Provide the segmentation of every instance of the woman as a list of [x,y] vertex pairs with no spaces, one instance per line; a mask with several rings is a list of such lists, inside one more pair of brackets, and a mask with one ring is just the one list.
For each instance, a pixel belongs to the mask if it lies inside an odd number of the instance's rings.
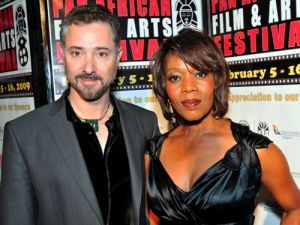
[[254,223],[253,213],[255,209],[259,192],[262,184],[270,192],[284,211],[281,225],[293,225],[300,224],[300,193],[290,173],[287,162],[279,148],[266,137],[252,132],[248,127],[240,125],[224,117],[228,109],[229,79],[229,70],[223,55],[207,34],[191,29],[185,29],[176,36],[165,41],[154,58],[153,71],[154,81],[153,88],[161,106],[164,117],[174,124],[174,128],[169,132],[153,139],[145,157],[148,176],[147,180],[149,216],[151,224],[167,225],[171,224],[198,225],[249,225]]

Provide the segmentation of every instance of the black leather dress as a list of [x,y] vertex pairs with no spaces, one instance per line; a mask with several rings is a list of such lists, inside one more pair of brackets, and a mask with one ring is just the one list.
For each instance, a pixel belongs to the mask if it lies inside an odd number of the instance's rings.
[[190,191],[186,192],[177,187],[173,182],[165,170],[159,159],[159,156],[162,144],[168,133],[164,134],[153,139],[149,148],[150,159],[149,168],[149,174],[147,182],[147,199],[149,206],[157,216],[160,216],[160,225],[252,225],[254,221],[253,213],[257,204],[257,200],[261,185],[261,166],[255,149],[267,147],[271,142],[268,138],[250,131],[248,127],[232,122],[231,127],[233,135],[237,143],[227,151],[223,159],[217,162],[207,170],[204,174],[199,177],[193,185]]

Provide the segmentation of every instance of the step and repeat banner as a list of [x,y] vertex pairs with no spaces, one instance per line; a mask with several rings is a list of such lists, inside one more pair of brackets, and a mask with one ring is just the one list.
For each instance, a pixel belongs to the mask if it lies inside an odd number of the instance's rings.
[[149,70],[149,63],[154,53],[158,48],[163,39],[175,35],[180,30],[186,26],[202,29],[203,25],[203,6],[201,1],[187,0],[152,0],[148,1],[124,0],[96,0],[68,1],[52,0],[48,2],[48,14],[50,33],[50,42],[53,79],[55,100],[62,95],[62,91],[67,87],[60,51],[60,42],[59,37],[60,25],[64,16],[76,5],[95,4],[99,4],[107,6],[119,19],[121,24],[121,45],[123,52],[115,84],[113,90],[116,96],[125,101],[130,102],[155,111],[158,115],[160,121],[160,127],[162,131],[166,131],[167,124],[163,117],[159,108],[158,103],[151,90],[152,76]]
[[[18,0],[5,3],[6,2],[0,2],[0,167],[1,167],[3,135],[4,126],[6,122],[22,115],[34,109],[34,101],[32,83],[32,77],[31,56],[29,40],[28,19],[26,4],[26,0]],[[0,179],[1,177],[1,169],[0,171]]]
[[[289,163],[292,174],[299,187],[300,185],[300,166],[299,162],[300,156],[300,122],[299,118],[300,110],[300,1],[294,0],[211,0],[209,10],[210,33],[216,43],[222,50],[230,66],[230,76],[231,86],[229,117],[238,122],[249,125],[253,131],[267,136],[282,149]],[[264,192],[261,203],[257,208],[255,225],[279,225],[280,208],[275,203],[268,193]]]
[[[106,5],[121,21],[121,45],[123,52],[113,91],[118,98],[146,108],[155,111],[159,119],[160,130],[165,133],[168,129],[168,125],[161,113],[160,107],[151,90],[152,76],[149,69],[149,63],[154,53],[165,38],[175,35],[185,27],[189,27],[207,30],[224,54],[230,67],[230,109],[227,116],[237,122],[249,125],[252,130],[267,136],[275,142],[282,150],[288,160],[292,174],[296,182],[300,186],[300,166],[299,162],[300,154],[300,122],[299,118],[300,112],[300,1],[296,0],[152,0],[145,1],[138,0],[46,0],[49,38],[49,62],[55,100],[59,98],[67,86],[60,47],[59,33],[62,20],[76,5],[97,4]],[[30,55],[26,22],[27,13],[26,5],[20,0],[0,7],[0,18],[4,18],[5,23],[0,22],[0,115],[0,143],[2,148],[3,127],[5,122],[26,112],[34,109],[30,77],[31,69],[29,65]],[[279,225],[279,219],[280,209],[267,192],[263,192],[261,203],[257,206],[255,225]]]

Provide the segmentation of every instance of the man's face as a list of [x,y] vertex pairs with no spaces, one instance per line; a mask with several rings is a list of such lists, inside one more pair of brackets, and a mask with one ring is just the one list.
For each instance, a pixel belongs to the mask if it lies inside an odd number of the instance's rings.
[[77,94],[87,101],[94,101],[100,99],[105,93],[109,92],[109,87],[114,80],[116,75],[119,60],[121,55],[121,50],[114,44],[113,35],[110,25],[106,23],[98,22],[96,23],[77,25],[72,24],[67,32],[65,40],[65,45],[63,51],[65,68],[65,72],[71,88],[70,95],[77,93]]

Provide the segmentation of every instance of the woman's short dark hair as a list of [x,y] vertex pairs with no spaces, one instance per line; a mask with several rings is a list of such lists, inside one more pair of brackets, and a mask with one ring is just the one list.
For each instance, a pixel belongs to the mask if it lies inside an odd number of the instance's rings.
[[81,24],[88,24],[96,22],[99,22],[108,23],[111,27],[113,34],[113,38],[116,45],[118,48],[120,45],[120,24],[117,17],[113,14],[106,8],[103,6],[94,4],[90,4],[90,5],[79,6],[72,9],[68,15],[64,18],[61,25],[60,36],[60,40],[63,47],[64,47],[65,43],[65,38],[68,30],[71,25],[74,24],[78,25]]
[[172,121],[174,117],[177,120],[181,118],[176,114],[178,113],[172,111],[165,87],[165,83],[164,66],[167,54],[174,54],[186,63],[197,70],[207,73],[211,72],[214,74],[215,84],[213,108],[215,118],[221,118],[226,114],[228,110],[229,80],[229,69],[222,52],[216,45],[210,37],[209,35],[204,32],[189,28],[181,30],[176,36],[169,38],[162,43],[159,50],[154,55],[151,67],[153,78],[153,90],[161,106],[163,115],[167,120]]

